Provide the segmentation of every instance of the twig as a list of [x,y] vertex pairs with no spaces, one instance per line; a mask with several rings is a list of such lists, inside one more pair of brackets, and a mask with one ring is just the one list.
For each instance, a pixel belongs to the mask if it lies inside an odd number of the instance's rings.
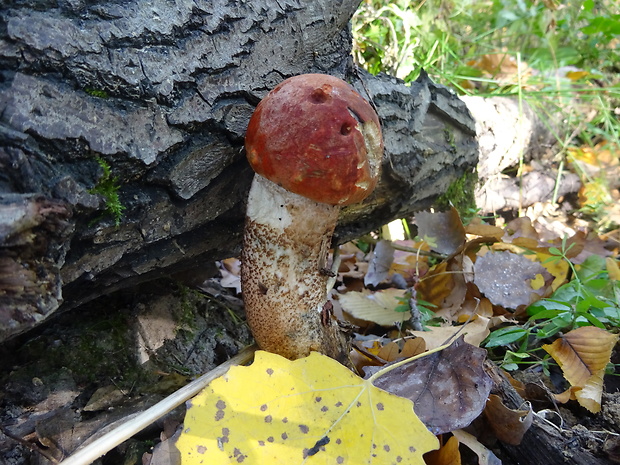
[[115,447],[139,432],[184,402],[195,396],[212,381],[226,373],[232,366],[245,364],[250,361],[257,348],[254,345],[246,348],[226,362],[185,386],[125,423],[80,449],[69,457],[60,463],[60,465],[88,465]]

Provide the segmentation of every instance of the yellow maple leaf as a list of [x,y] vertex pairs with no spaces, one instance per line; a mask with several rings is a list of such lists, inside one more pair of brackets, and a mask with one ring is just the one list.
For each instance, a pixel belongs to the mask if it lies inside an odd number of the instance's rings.
[[373,386],[370,380],[363,380],[332,359],[315,352],[305,358],[292,361],[271,353],[258,350],[253,364],[248,367],[236,366],[214,381],[192,400],[186,416],[184,428],[177,442],[183,464],[228,464],[232,463],[285,465],[308,464],[424,464],[423,453],[438,448],[438,442],[414,413],[412,401],[388,393]]

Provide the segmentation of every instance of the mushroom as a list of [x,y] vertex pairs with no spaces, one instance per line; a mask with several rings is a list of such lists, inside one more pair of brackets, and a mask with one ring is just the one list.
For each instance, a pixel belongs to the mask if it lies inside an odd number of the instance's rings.
[[332,315],[327,300],[329,277],[334,275],[329,268],[328,257],[333,232],[342,206],[360,202],[372,192],[378,180],[383,150],[383,144],[378,116],[369,103],[347,83],[330,75],[308,74],[289,78],[278,85],[259,103],[250,120],[245,141],[247,158],[256,173],[248,197],[241,270],[241,283],[248,324],[260,348],[295,360],[317,350],[348,365],[349,343]]

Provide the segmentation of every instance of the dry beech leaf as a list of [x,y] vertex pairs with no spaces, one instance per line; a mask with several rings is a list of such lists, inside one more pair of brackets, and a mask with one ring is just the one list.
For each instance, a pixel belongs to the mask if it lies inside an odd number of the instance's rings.
[[[374,385],[389,392],[412,400],[417,415],[433,433],[438,434],[452,431],[469,425],[483,410],[492,385],[492,380],[483,368],[483,363],[486,357],[486,350],[467,344],[461,337],[445,349],[428,355],[396,368],[379,377],[374,381]],[[367,367],[367,377],[378,371],[377,367]]]
[[391,341],[380,349],[377,355],[379,357],[386,361],[390,362],[396,360],[399,356],[400,352],[400,348],[398,346],[395,342]]
[[475,277],[474,282],[479,289],[493,304],[508,308],[515,309],[522,305],[527,305],[533,302],[542,294],[541,290],[535,291],[532,287],[531,282],[539,274],[550,278],[549,274],[540,263],[530,261],[526,257],[508,252],[489,252],[477,259],[475,265]]
[[571,331],[551,344],[542,345],[542,348],[549,353],[560,366],[566,379],[571,385],[574,396],[579,403],[593,413],[598,413],[601,408],[601,401],[603,385],[603,378],[606,366],[610,361],[611,353],[618,339],[618,335],[612,334],[602,329],[592,326],[585,326]]
[[443,303],[449,296],[454,286],[454,274],[447,272],[448,262],[442,262],[431,268],[417,286],[417,292],[419,297],[424,300],[431,303],[441,309]]
[[526,216],[519,217],[512,220],[506,225],[505,229],[507,237],[504,238],[505,242],[514,242],[515,239],[520,238],[526,238],[535,240],[537,244],[540,238],[538,233],[533,226],[530,218]]
[[455,208],[451,206],[451,209],[445,212],[416,212],[415,217],[416,223],[418,227],[418,237],[427,239],[431,249],[439,253],[450,255],[460,248],[465,242],[466,238],[465,231],[459,215]]
[[454,436],[458,439],[460,443],[466,446],[478,456],[478,465],[502,465],[501,460],[496,457],[493,452],[480,443],[473,435],[462,430],[457,430],[452,432]]
[[449,320],[457,319],[460,312],[467,293],[467,286],[463,269],[463,255],[458,255],[447,262],[443,262],[437,265],[430,270],[419,283],[417,287],[417,297],[431,303],[437,307],[435,311],[436,315]]
[[367,286],[371,286],[375,287],[388,278],[390,273],[390,269],[394,259],[394,250],[391,241],[383,240],[379,240],[375,246],[369,265],[368,270],[364,278],[364,284]]
[[406,340],[401,350],[396,342],[392,341],[382,347],[376,355],[385,361],[389,362],[412,357],[422,353],[426,350],[426,345],[423,338],[416,337],[416,338]]
[[451,436],[438,450],[427,453],[424,458],[427,465],[461,465],[461,457],[459,449],[459,441],[455,436]]
[[489,328],[493,323],[494,319],[478,316],[467,323],[466,327],[460,326],[451,326],[429,327],[427,331],[410,331],[410,334],[425,341],[427,350],[431,350],[444,344],[457,334],[463,334],[466,342],[474,346],[478,347],[483,340],[487,337],[490,332]]
[[357,292],[353,291],[339,295],[338,299],[343,309],[354,317],[360,319],[373,322],[383,326],[392,326],[396,323],[401,323],[409,319],[411,315],[409,311],[403,312],[398,312],[394,310],[402,303],[398,300],[403,298],[405,294],[405,290],[391,288],[371,293],[369,291]]
[[498,439],[507,444],[516,446],[520,444],[524,434],[530,427],[533,421],[533,411],[531,407],[526,410],[514,410],[505,406],[499,396],[493,394],[490,395],[485,408],[484,413],[489,425]]
[[369,381],[361,379],[335,360],[315,352],[305,358],[292,361],[268,352],[256,351],[254,363],[250,367],[234,366],[226,374],[210,383],[188,406],[184,428],[177,443],[184,465],[241,463],[255,465],[373,464],[378,465],[394,463],[424,465],[423,454],[438,447],[438,441],[415,415],[411,401],[388,393],[377,388]]
[[501,240],[504,234],[504,230],[496,226],[485,224],[479,223],[475,223],[473,222],[464,227],[467,234],[485,237],[491,237],[497,240]]
[[423,353],[426,349],[426,344],[423,338],[411,338],[406,340],[402,350],[399,357],[409,358],[417,355]]

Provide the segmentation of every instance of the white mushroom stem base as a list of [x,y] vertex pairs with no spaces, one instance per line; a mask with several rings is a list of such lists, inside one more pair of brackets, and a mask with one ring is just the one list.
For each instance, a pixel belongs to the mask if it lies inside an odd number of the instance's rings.
[[252,184],[248,200],[242,259],[241,278],[242,290],[248,323],[260,348],[293,359],[304,357],[312,351],[321,352],[348,365],[348,348],[346,340],[326,307],[330,271],[327,261],[332,235],[335,227],[340,207],[315,202],[288,191],[257,174]]

